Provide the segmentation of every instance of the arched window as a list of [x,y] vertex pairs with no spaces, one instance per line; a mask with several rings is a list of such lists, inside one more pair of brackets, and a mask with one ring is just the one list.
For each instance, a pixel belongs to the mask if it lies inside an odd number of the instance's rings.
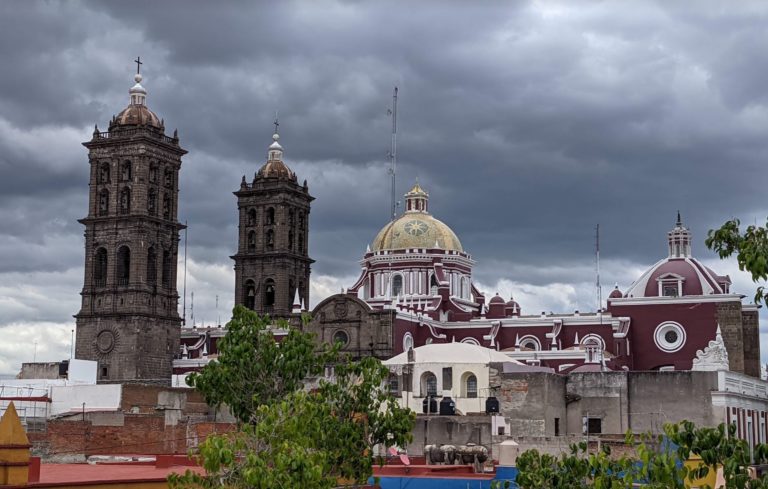
[[248,232],[247,243],[248,249],[252,251],[255,250],[256,246],[256,235],[255,231],[250,231]]
[[105,216],[109,214],[109,191],[105,189],[100,192],[99,196],[99,200],[98,215]]
[[298,225],[299,229],[304,229],[305,221],[304,213],[303,212],[299,212],[299,216],[298,219],[299,223]]
[[531,335],[527,335],[520,339],[520,348],[535,351],[541,350],[541,345],[537,337]]
[[290,279],[289,282],[287,292],[287,304],[292,305],[293,305],[293,300],[295,296],[295,284],[294,280]]
[[477,377],[473,374],[469,374],[466,378],[464,383],[465,397],[470,398],[477,398],[478,394]]
[[265,243],[266,241],[266,249],[270,251],[275,249],[274,248],[274,230],[270,229],[266,231]]
[[170,195],[167,193],[164,194],[163,203],[163,218],[166,219],[170,219],[171,217],[171,208]]
[[153,162],[153,163],[150,164],[148,178],[150,183],[156,183],[157,181],[157,164]]
[[98,183],[102,184],[106,184],[110,183],[110,163],[105,162],[100,165],[99,174],[99,178]]
[[147,252],[147,281],[150,286],[155,287],[157,280],[157,254],[154,247],[150,246]]
[[421,397],[437,397],[437,379],[434,373],[430,372],[425,372],[421,378]]
[[293,227],[294,225],[294,211],[293,209],[289,209],[288,218],[289,216],[289,227]]
[[430,286],[432,296],[437,294],[438,287],[439,285],[435,274],[432,274],[430,280]]
[[120,214],[127,214],[130,212],[131,202],[131,193],[129,188],[125,188],[121,191],[120,198]]
[[125,160],[121,166],[121,171],[120,175],[122,181],[127,182],[131,181],[132,169],[131,161]]
[[162,282],[164,287],[170,287],[172,282],[171,278],[172,266],[172,262],[171,253],[168,249],[163,251],[162,266]]
[[275,282],[271,279],[267,279],[265,283],[264,294],[264,303],[265,307],[272,307],[275,302]]
[[304,242],[303,235],[300,231],[298,238],[298,247],[297,251],[300,253],[303,253],[304,251]]
[[118,249],[117,256],[117,284],[121,286],[128,285],[130,278],[130,268],[131,254],[130,249],[126,246],[122,246]]
[[255,282],[249,279],[245,282],[244,297],[244,303],[246,308],[253,310],[255,307],[255,293],[256,295],[255,286]]
[[173,170],[169,168],[164,170],[164,185],[168,188],[173,188],[174,180]]
[[276,224],[275,223],[275,209],[272,207],[268,207],[266,213],[265,224],[270,225]]
[[96,287],[102,287],[106,285],[108,269],[108,257],[106,249],[102,247],[97,249],[94,261],[94,282]]
[[293,251],[294,238],[294,234],[293,231],[289,231],[288,236],[288,247],[290,251]]
[[157,209],[156,200],[157,202],[157,195],[155,189],[150,189],[148,193],[148,204],[147,206],[148,214],[152,216],[156,215]]
[[392,282],[392,297],[398,297],[401,295],[403,287],[403,279],[402,275],[396,274],[398,275],[394,275]]
[[247,225],[250,226],[255,226],[256,224],[256,210],[254,209],[250,209],[247,214]]

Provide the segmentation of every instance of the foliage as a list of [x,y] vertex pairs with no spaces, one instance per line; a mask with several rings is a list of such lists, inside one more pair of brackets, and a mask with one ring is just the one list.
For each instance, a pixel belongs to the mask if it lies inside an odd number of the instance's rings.
[[[740,221],[735,218],[724,223],[722,227],[716,230],[710,230],[705,241],[707,247],[717,252],[721,259],[727,258],[736,253],[739,270],[750,272],[753,282],[768,281],[768,224],[764,227],[751,225],[742,233],[740,229]],[[768,305],[768,293],[764,286],[758,286],[754,300],[755,304],[763,303]]]
[[[324,345],[315,353],[316,345],[310,335],[293,329],[279,344],[267,328],[268,320],[242,308],[236,308],[230,330],[219,351],[219,359],[205,367],[195,378],[195,386],[203,392],[208,400],[237,406],[241,427],[234,433],[209,437],[199,448],[199,456],[208,475],[202,476],[187,472],[184,476],[170,476],[171,487],[294,488],[324,489],[337,486],[339,478],[360,483],[366,481],[372,473],[374,445],[404,445],[410,441],[415,414],[406,408],[401,408],[383,387],[389,370],[373,357],[354,362],[339,355],[337,348]],[[320,381],[309,391],[304,386],[306,376],[319,374],[332,362],[334,366],[334,378]]]
[[[716,428],[697,428],[690,422],[684,421],[678,424],[665,425],[663,436],[642,435],[638,440],[628,432],[625,442],[634,448],[636,457],[624,455],[612,458],[610,448],[606,445],[596,452],[588,453],[586,442],[572,445],[569,453],[557,457],[529,450],[521,454],[517,462],[519,472],[516,481],[521,489],[549,489],[582,488],[613,489],[632,488],[636,482],[649,489],[684,489],[686,481],[692,481],[706,476],[711,467],[722,466],[727,489],[768,489],[768,475],[759,480],[749,480],[747,468],[751,460],[749,448],[745,441],[735,438],[735,426],[722,424]],[[759,463],[768,460],[768,445],[758,445],[754,451],[754,460]],[[681,462],[689,459],[692,455],[701,457],[699,464],[689,469]]]
[[[212,361],[199,373],[193,373],[188,377],[189,384],[203,394],[207,403],[213,406],[227,405],[234,416],[246,424],[258,406],[280,401],[288,394],[302,388],[306,378],[320,374],[326,365],[338,358],[337,350],[326,345],[319,351],[311,335],[292,328],[280,342],[276,341],[266,318],[261,318],[254,312],[238,304],[233,311],[233,317],[227,325],[227,335],[217,343],[219,357]],[[288,327],[284,320],[280,326]]]

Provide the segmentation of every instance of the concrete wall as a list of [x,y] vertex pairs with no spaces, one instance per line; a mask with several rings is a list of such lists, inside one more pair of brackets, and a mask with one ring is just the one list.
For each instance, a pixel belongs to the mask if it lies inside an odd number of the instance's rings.
[[660,432],[663,423],[678,422],[687,419],[701,426],[705,425],[714,426],[723,420],[713,412],[712,399],[712,392],[718,389],[717,372],[671,371],[673,372],[633,372],[628,374],[628,389],[630,401],[629,417],[631,429],[635,432]]
[[500,386],[497,390],[497,397],[500,403],[500,412],[507,420],[509,427],[509,434],[513,436],[555,436],[555,424],[559,425],[560,434],[565,433],[566,425],[565,394],[566,377],[554,373],[538,372],[531,372],[527,373],[519,372],[502,373],[497,369],[492,369],[490,384],[494,386]]
[[566,388],[570,401],[567,406],[567,434],[581,434],[583,430],[583,418],[588,416],[602,419],[602,433],[623,433],[629,428],[627,415],[629,402],[627,388],[627,372],[590,372],[588,373],[575,373],[568,375]]
[[491,434],[492,422],[492,416],[488,415],[453,416],[444,416],[418,415],[413,432],[413,441],[408,447],[408,454],[413,455],[423,455],[423,447],[428,444],[443,444],[462,445],[468,443],[473,443],[486,446],[490,449],[493,441]]

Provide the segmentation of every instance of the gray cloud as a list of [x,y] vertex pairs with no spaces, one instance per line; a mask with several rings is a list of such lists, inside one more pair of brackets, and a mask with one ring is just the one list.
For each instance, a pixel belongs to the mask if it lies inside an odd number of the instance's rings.
[[[679,208],[696,236],[696,255],[713,260],[702,244],[706,231],[732,216],[765,219],[762,172],[768,148],[767,56],[764,44],[768,7],[745,1],[724,11],[716,2],[683,3],[649,2],[573,4],[569,2],[462,3],[252,2],[83,2],[3,2],[0,16],[0,214],[0,327],[59,327],[66,331],[78,306],[82,256],[82,228],[77,222],[87,208],[87,152],[80,144],[126,105],[135,56],[142,55],[149,104],[172,129],[177,127],[186,150],[181,177],[181,219],[190,223],[190,280],[200,317],[215,318],[215,296],[220,295],[220,310],[231,305],[231,254],[235,247],[235,191],[243,174],[250,178],[264,160],[274,111],[279,109],[287,161],[316,197],[311,216],[310,250],[314,259],[314,300],[350,283],[359,271],[357,261],[387,218],[389,201],[386,154],[389,144],[388,108],[393,84],[400,85],[399,190],[405,190],[417,177],[431,194],[430,209],[457,232],[467,250],[477,259],[476,280],[490,288],[519,287],[536,308],[591,308],[594,224],[601,223],[606,283],[629,284],[640,271],[663,255],[665,235]],[[37,311],[38,295],[58,298],[45,314]],[[741,280],[742,292],[751,293],[751,283]]]

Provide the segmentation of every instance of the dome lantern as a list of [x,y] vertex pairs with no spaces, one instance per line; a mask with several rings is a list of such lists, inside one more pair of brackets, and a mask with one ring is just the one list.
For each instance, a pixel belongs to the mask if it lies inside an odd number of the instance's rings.
[[672,230],[668,232],[668,236],[669,258],[691,258],[691,233],[688,228],[683,225],[679,211],[678,210],[676,225]]
[[405,194],[406,204],[406,212],[419,212],[428,213],[428,200],[429,196],[428,193],[421,188],[417,179],[417,181],[411,190]]

